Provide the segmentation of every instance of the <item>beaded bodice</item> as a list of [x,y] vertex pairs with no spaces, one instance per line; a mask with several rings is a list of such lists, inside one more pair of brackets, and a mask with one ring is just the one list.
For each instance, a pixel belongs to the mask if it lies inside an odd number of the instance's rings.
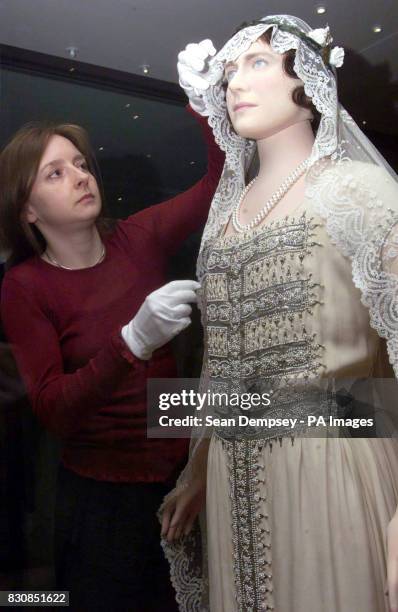
[[[205,332],[205,366],[212,391],[216,393],[272,393],[272,403],[267,409],[251,407],[252,416],[295,417],[302,418],[306,415],[331,414],[328,390],[333,389],[333,379],[370,375],[379,340],[376,332],[370,328],[367,309],[361,304],[359,292],[352,281],[350,260],[340,253],[331,242],[322,221],[307,209],[302,214],[290,215],[281,220],[272,222],[247,234],[218,238],[202,251],[203,267],[206,271],[202,284],[202,320]],[[242,414],[239,407],[221,405],[213,409],[218,415]],[[260,433],[246,428],[244,435]],[[274,436],[284,433],[274,428]]]
[[[304,408],[303,403],[297,404],[298,384],[318,378],[323,367],[322,360],[323,349],[310,322],[315,304],[321,304],[322,287],[310,270],[309,261],[316,256],[316,249],[321,246],[315,239],[316,222],[304,213],[300,216],[289,217],[260,228],[249,234],[219,238],[203,253],[206,263],[206,274],[203,282],[204,298],[202,306],[208,378],[212,391],[219,394],[272,393],[272,406],[265,409],[263,405],[250,408],[250,416],[302,416]],[[215,430],[225,437],[256,435],[261,433],[257,427],[231,428],[224,426]],[[242,413],[241,407],[224,403],[212,407],[217,416],[235,416]],[[307,413],[314,410],[312,397],[311,407],[307,406]],[[273,429],[273,435],[283,434],[277,429]]]
[[315,304],[320,303],[321,285],[306,268],[306,261],[315,256],[316,242],[313,238],[316,224],[304,214],[296,218],[287,218],[239,238],[235,236],[218,239],[207,251],[207,271],[204,282],[205,304],[204,323],[209,375],[215,382],[231,384],[235,381],[244,381],[248,388],[259,379],[271,382],[293,376],[307,377],[320,367],[321,348],[308,323]]
[[[329,403],[321,407],[321,396],[313,393],[327,386],[326,377],[360,375],[368,375],[377,340],[369,327],[368,315],[352,282],[349,260],[338,253],[328,238],[321,220],[315,215],[305,212],[269,224],[247,234],[218,238],[202,252],[206,273],[203,280],[202,313],[205,336],[207,378],[214,393],[272,393],[273,400],[270,408],[251,408],[252,416],[301,417],[307,414],[324,414],[330,411]],[[221,405],[213,408],[219,417],[242,413],[239,407]],[[340,300],[343,310],[339,312],[336,300]],[[282,433],[275,429],[274,435]]]

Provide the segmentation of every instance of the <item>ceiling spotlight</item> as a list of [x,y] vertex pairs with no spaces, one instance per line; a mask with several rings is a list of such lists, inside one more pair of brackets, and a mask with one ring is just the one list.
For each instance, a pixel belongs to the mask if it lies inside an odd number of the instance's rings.
[[123,198],[122,197],[118,197],[118,201],[122,201]]
[[139,115],[134,115],[133,118],[135,120],[139,118]]
[[363,125],[366,125],[367,123],[366,119],[365,121],[364,119],[362,122]]
[[69,72],[74,72],[75,70],[74,66],[73,68],[72,66],[70,69],[69,67]]
[[130,108],[131,104],[129,103],[128,102],[125,106],[125,108]]
[[377,24],[373,26],[373,32],[376,33],[380,33],[382,31],[382,27],[379,25]]
[[322,15],[326,13],[326,9],[327,10],[325,5],[319,5],[317,6],[316,7],[316,12],[318,15]]
[[77,56],[79,50],[77,47],[73,46],[69,47],[67,47],[66,50],[69,55],[70,58],[75,59]]
[[195,161],[191,161],[190,164],[191,165],[195,165]]
[[146,154],[146,158],[150,159],[151,158],[151,154]]
[[101,145],[99,148],[99,151],[103,151],[104,149],[103,145],[102,147]]
[[141,70],[144,75],[148,75],[150,70],[150,66],[146,64],[140,66]]

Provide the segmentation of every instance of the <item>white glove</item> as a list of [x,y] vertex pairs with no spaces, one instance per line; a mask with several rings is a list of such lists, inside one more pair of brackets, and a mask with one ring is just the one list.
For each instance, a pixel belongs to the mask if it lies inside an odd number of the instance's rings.
[[190,280],[179,280],[170,282],[147,296],[134,318],[122,328],[121,335],[133,354],[140,359],[148,360],[154,350],[164,345],[184,329],[190,325],[191,321],[190,316],[192,309],[189,304],[198,301],[195,291],[201,286],[198,282]]
[[211,40],[207,39],[197,44],[188,44],[184,50],[179,53],[177,67],[179,78],[179,83],[187,95],[191,106],[198,114],[203,114],[205,107],[202,96],[204,91],[209,87],[209,59],[217,53]]

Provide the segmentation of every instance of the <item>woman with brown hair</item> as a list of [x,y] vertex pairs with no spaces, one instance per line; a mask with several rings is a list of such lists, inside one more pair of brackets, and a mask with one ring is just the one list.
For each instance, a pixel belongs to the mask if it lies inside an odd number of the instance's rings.
[[165,285],[167,261],[187,236],[203,225],[222,168],[223,156],[215,144],[206,121],[200,120],[208,149],[208,173],[187,192],[107,227],[102,212],[102,193],[94,159],[85,131],[77,125],[29,125],[21,129],[0,154],[0,215],[2,246],[10,255],[1,295],[2,322],[12,347],[34,411],[44,427],[64,441],[58,480],[55,525],[55,558],[57,589],[69,590],[71,609],[98,610],[123,609],[142,611],[157,610],[159,599],[172,610],[174,605],[158,539],[158,526],[155,512],[186,452],[184,440],[147,440],[146,435],[146,380],[151,377],[172,377],[177,374],[168,341],[190,324],[191,303],[196,301],[196,281],[175,281]]

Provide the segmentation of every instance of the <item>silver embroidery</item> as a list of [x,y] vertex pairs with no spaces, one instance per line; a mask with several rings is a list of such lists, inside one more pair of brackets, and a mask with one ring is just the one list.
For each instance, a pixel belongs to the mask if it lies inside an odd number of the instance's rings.
[[227,454],[229,471],[232,518],[234,558],[234,567],[237,603],[240,612],[257,612],[274,610],[273,588],[272,581],[272,564],[271,533],[266,496],[260,494],[259,483],[265,484],[264,466],[260,460],[260,454],[264,443],[245,439],[241,441],[235,440],[231,442],[222,441]]
[[228,322],[231,316],[231,304],[216,304],[212,303],[207,306],[207,317],[209,321],[214,321],[218,320],[222,322]]
[[207,296],[209,300],[228,300],[227,279],[226,274],[221,273],[217,273],[208,276],[206,280],[206,288]]
[[208,330],[208,351],[209,355],[214,356],[228,356],[228,330],[227,328],[211,326]]

